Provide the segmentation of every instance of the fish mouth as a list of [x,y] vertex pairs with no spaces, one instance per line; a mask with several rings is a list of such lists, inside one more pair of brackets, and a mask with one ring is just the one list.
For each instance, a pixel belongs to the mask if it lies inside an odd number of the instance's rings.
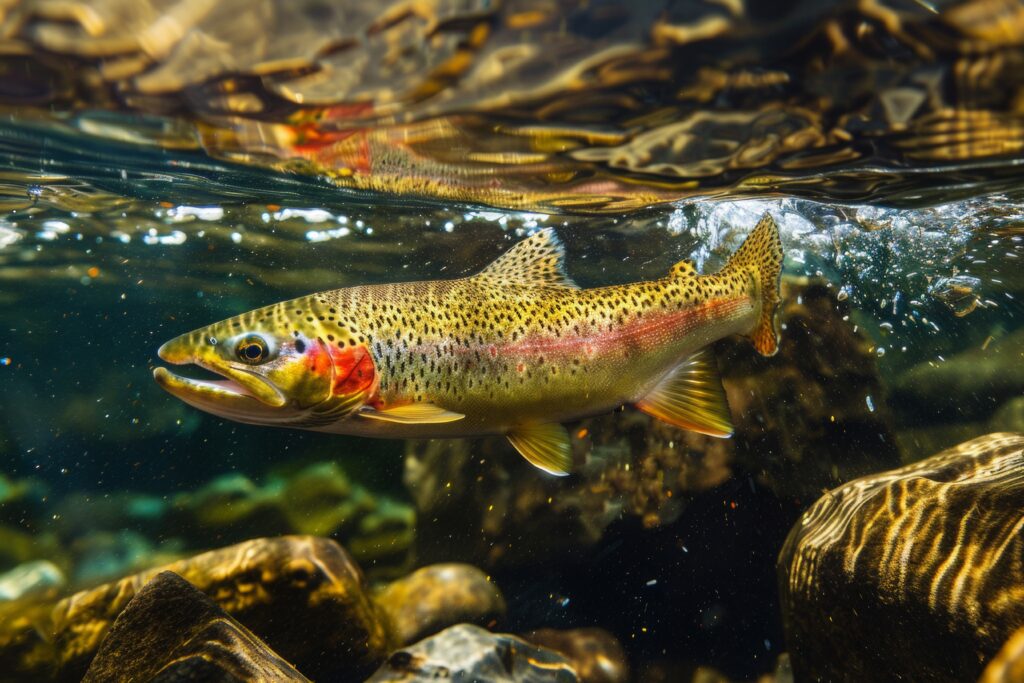
[[177,374],[163,367],[156,367],[153,372],[154,379],[162,388],[183,401],[200,409],[219,414],[228,412],[263,410],[284,407],[288,400],[273,384],[258,374],[247,369],[216,365],[194,358],[182,358],[168,351],[165,344],[157,352],[164,361],[177,365],[193,365],[220,376],[222,379],[197,379]]

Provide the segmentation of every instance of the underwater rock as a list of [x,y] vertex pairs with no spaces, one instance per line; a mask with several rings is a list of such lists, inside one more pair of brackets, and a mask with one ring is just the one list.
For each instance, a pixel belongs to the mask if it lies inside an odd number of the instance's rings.
[[0,602],[0,681],[9,682],[28,681],[39,682],[52,680],[56,671],[56,654],[52,641],[46,636],[51,632],[50,615],[53,605],[52,599],[36,599]]
[[96,531],[72,540],[69,548],[73,558],[72,582],[77,585],[93,585],[99,582],[108,581],[164,563],[179,559],[178,554],[164,552],[157,548],[146,536],[134,531],[123,529],[119,531]]
[[270,475],[261,485],[238,473],[219,477],[197,491],[176,496],[163,527],[166,534],[181,536],[192,546],[206,547],[213,541],[220,543],[241,542],[256,536],[297,534],[329,537],[344,544],[351,554],[376,578],[391,578],[402,575],[411,566],[413,541],[415,534],[415,512],[409,505],[377,495],[351,481],[336,462],[315,463],[293,473]]
[[468,564],[448,563],[432,565],[418,569],[411,574],[388,585],[376,595],[376,602],[389,614],[399,643],[407,645],[459,623],[468,623],[490,627],[505,615],[506,605],[501,593],[484,572]]
[[416,536],[416,512],[411,506],[380,496],[372,509],[359,519],[357,527],[350,535],[346,545],[353,556],[376,579],[396,578],[411,569],[414,558],[413,548]]
[[946,422],[951,419],[958,421],[974,421],[988,419],[1005,401],[1024,395],[1024,329],[993,341],[983,348],[974,348],[948,358],[943,362],[929,360],[913,367],[898,377],[892,388],[892,403],[904,421],[922,424]]
[[374,508],[373,496],[360,487],[354,486],[342,468],[336,462],[330,461],[311,465],[287,477],[271,480],[266,488],[272,490],[279,488],[281,493],[276,497],[294,533],[309,535],[348,537],[354,532],[361,517]]
[[690,683],[733,683],[728,677],[711,667],[701,666],[696,669],[693,674]]
[[165,570],[147,582],[129,602],[115,620],[83,679],[83,683],[144,683],[148,681],[216,681],[222,683],[242,683],[246,681],[264,681],[271,683],[309,681],[240,623],[232,618],[200,591],[176,574]]
[[1024,396],[1019,396],[1008,401],[1002,405],[988,423],[989,430],[994,431],[1001,431],[1024,432]]
[[582,683],[627,683],[629,679],[629,670],[626,654],[622,646],[616,638],[608,632],[598,628],[585,628],[566,630],[546,629],[536,630],[523,635],[524,639],[536,645],[555,651],[566,656]]
[[746,340],[730,337],[715,345],[735,426],[736,470],[752,474],[779,495],[814,499],[824,490],[857,477],[900,465],[900,454],[872,342],[843,318],[851,312],[846,302],[838,300],[835,289],[822,279],[787,278],[783,278],[780,317],[782,332],[778,355],[767,359],[757,354]]
[[219,477],[193,492],[178,494],[172,501],[170,518],[166,526],[187,539],[204,539],[203,545],[236,543],[258,536],[285,535],[292,531],[291,524],[281,508],[276,493],[260,487],[243,474],[229,473]]
[[579,548],[595,545],[608,525],[623,515],[639,516],[648,528],[676,520],[689,495],[712,488],[730,477],[731,444],[727,441],[679,430],[637,412],[623,411],[583,421],[570,430],[577,466],[574,478],[556,479],[528,465],[502,439],[409,441],[407,445],[404,480],[422,518],[434,520],[417,528],[416,557],[423,562],[458,560],[491,568],[553,563],[570,559]]
[[779,556],[778,571],[787,642],[796,680],[814,681],[974,681],[1012,632],[1024,621],[1024,604],[1018,597],[1024,589],[1024,578],[1019,569],[1024,547],[1021,511],[1024,498],[1024,434],[997,433],[977,438],[912,465],[853,481],[826,494],[794,526]]
[[530,565],[542,561],[556,563],[565,557],[567,550],[596,542],[603,525],[592,529],[565,487],[572,485],[541,472],[527,463],[500,439],[450,440],[407,441],[404,482],[416,502],[420,519],[430,520],[430,524],[420,524],[415,540],[415,553],[419,562],[460,561],[488,568]]
[[996,656],[986,667],[978,683],[1021,683],[1024,679],[1024,626],[1016,630],[1005,643]]
[[163,535],[163,526],[169,507],[166,498],[130,492],[105,491],[101,493],[75,492],[61,497],[53,506],[56,511],[51,525],[62,539],[71,539],[99,531],[108,531],[112,532],[129,529],[151,538]]
[[575,683],[579,680],[568,661],[561,655],[507,634],[494,634],[476,626],[463,624],[451,627],[415,644],[393,653],[366,683],[424,683],[441,679],[457,681],[486,681],[490,683]]
[[16,600],[58,590],[66,584],[66,579],[62,571],[54,564],[45,560],[37,560],[20,565],[0,576],[0,600]]
[[53,561],[60,566],[67,566],[67,553],[61,546],[57,537],[51,533],[32,534],[23,529],[5,525],[0,525],[0,569],[11,569],[27,562],[44,559]]
[[53,629],[62,680],[76,680],[83,674],[113,622],[132,597],[151,579],[163,571],[172,571],[194,585],[296,667],[317,680],[361,680],[381,662],[394,643],[383,614],[365,592],[362,573],[341,546],[328,539],[292,536],[254,540],[202,554],[72,595],[59,602],[53,611]]

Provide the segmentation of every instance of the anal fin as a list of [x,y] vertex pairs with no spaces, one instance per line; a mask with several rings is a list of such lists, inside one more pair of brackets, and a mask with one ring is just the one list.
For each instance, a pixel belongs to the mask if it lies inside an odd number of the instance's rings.
[[520,426],[508,433],[507,437],[513,446],[534,466],[556,476],[566,476],[572,465],[571,445],[568,433],[562,425],[555,423]]
[[453,422],[465,418],[463,414],[447,410],[431,403],[420,402],[379,410],[364,410],[357,414],[362,417],[402,424],[433,424]]
[[708,349],[702,349],[688,358],[664,378],[653,391],[635,404],[638,408],[648,414],[678,427],[716,437],[726,438],[732,435],[733,428],[724,390],[720,381],[713,357]]

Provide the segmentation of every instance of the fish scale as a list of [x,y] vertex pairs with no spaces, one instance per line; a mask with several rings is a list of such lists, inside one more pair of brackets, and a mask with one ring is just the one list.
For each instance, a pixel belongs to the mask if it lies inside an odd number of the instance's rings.
[[[567,435],[558,423],[610,411],[628,402],[672,424],[719,436],[731,434],[731,424],[712,358],[702,349],[717,339],[736,333],[749,335],[760,352],[771,355],[776,347],[775,313],[782,253],[776,224],[767,214],[720,273],[700,276],[690,260],[675,265],[664,279],[582,290],[565,274],[563,248],[552,229],[541,230],[513,247],[477,275],[461,279],[359,286],[323,292],[260,308],[182,336],[161,348],[161,356],[172,362],[192,362],[226,376],[227,382],[191,385],[165,371],[156,377],[166,388],[197,407],[244,421],[289,425],[281,410],[292,411],[291,426],[341,433],[398,438],[503,434],[533,463],[556,474],[567,471],[571,454]],[[270,405],[274,419],[263,416]]]

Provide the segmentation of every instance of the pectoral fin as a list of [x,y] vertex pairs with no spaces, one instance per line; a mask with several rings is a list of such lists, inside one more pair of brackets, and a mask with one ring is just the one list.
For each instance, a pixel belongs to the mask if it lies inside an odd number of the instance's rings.
[[662,380],[651,393],[635,404],[638,408],[648,414],[681,428],[717,437],[730,437],[734,431],[725,395],[712,355],[706,348],[692,355]]
[[403,424],[432,424],[452,422],[462,419],[466,416],[459,413],[446,410],[434,404],[421,402],[380,410],[365,410],[357,414],[362,417]]
[[531,464],[553,475],[564,476],[568,474],[572,464],[571,447],[568,433],[564,427],[555,423],[550,423],[518,427],[507,435],[510,442]]

